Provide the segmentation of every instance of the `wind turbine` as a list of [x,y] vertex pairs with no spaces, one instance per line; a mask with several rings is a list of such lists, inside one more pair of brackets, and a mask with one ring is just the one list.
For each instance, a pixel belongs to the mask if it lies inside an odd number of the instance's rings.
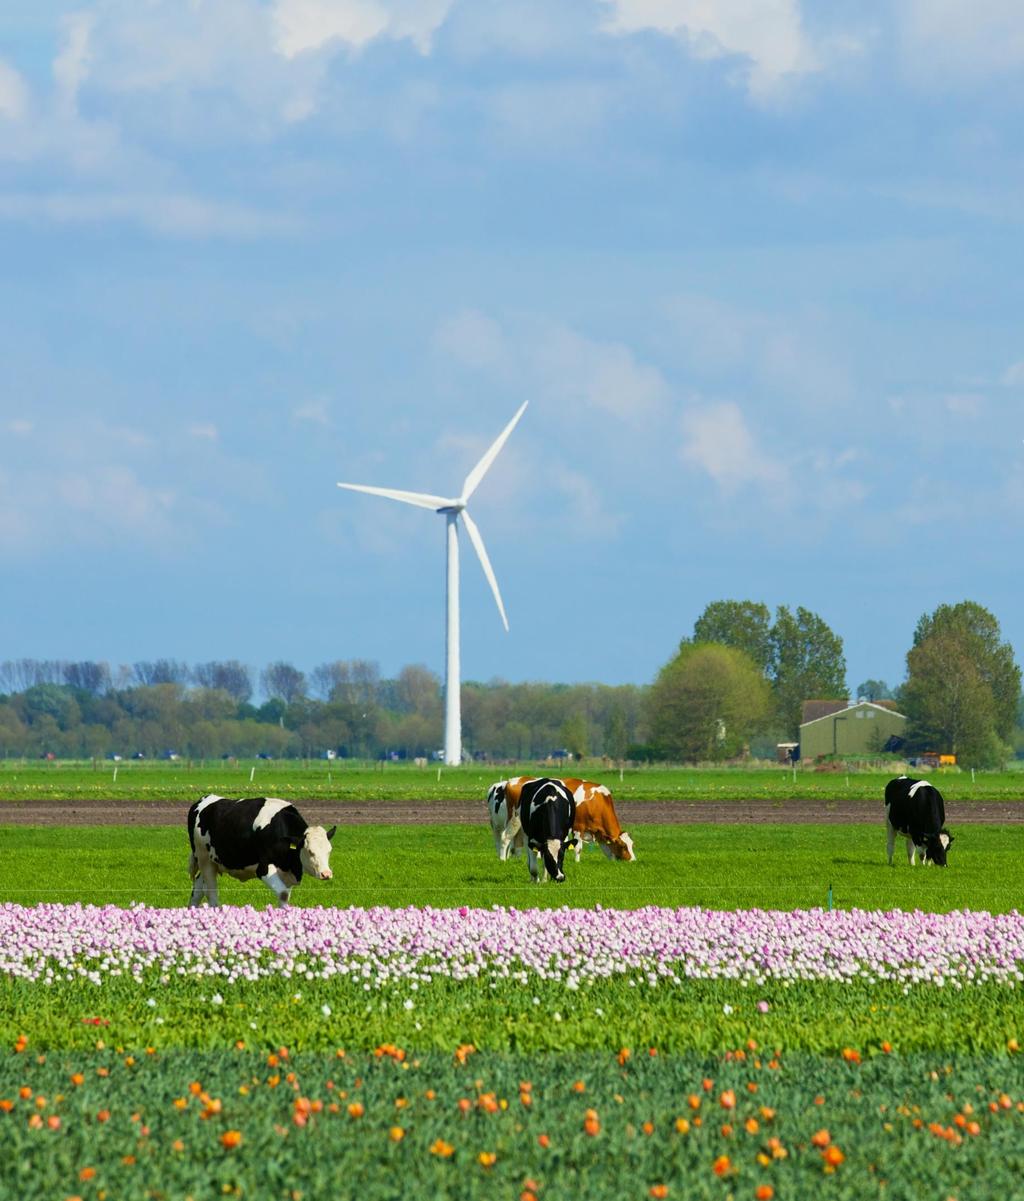
[[465,507],[526,409],[528,402],[524,402],[498,437],[467,476],[459,496],[452,498],[358,484],[338,483],[338,487],[391,499],[433,511],[444,516],[446,521],[446,647],[444,759],[449,766],[461,763],[462,744],[461,737],[459,579],[458,521],[460,515],[495,599],[506,632],[509,626],[498,585],[479,530]]

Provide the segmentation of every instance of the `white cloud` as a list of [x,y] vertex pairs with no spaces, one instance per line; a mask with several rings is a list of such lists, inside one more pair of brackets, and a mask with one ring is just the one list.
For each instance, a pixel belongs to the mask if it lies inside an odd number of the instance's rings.
[[20,436],[27,436],[31,434],[33,430],[33,424],[30,420],[22,418],[10,420],[7,424],[7,430],[11,433]]
[[673,329],[674,347],[685,355],[685,365],[690,371],[714,380],[740,373],[755,379],[787,401],[796,401],[819,410],[851,398],[851,384],[844,367],[842,350],[818,313],[780,314],[747,309],[703,295],[683,294],[672,298],[665,308]]
[[217,426],[211,422],[191,423],[187,429],[188,436],[197,440],[215,442],[219,439],[219,432]]
[[96,224],[112,222],[127,222],[160,234],[189,237],[227,237],[245,239],[290,232],[295,228],[292,220],[229,203],[222,203],[187,194],[147,192],[100,193],[66,192],[38,194],[30,193],[0,194],[0,220],[45,221],[61,224]]
[[422,54],[430,54],[433,36],[446,19],[454,0],[276,0],[273,9],[274,40],[277,52],[290,59],[320,49],[333,42],[342,42],[356,51],[378,38],[411,41]]
[[904,54],[911,71],[928,88],[946,89],[953,79],[987,81],[994,74],[1017,71],[1024,63],[1024,8],[1018,0],[973,0],[968,4],[960,0],[901,0],[895,6]]
[[1006,369],[1001,378],[1001,383],[1007,387],[1017,387],[1024,386],[1024,360],[1013,363]]
[[976,417],[980,415],[985,403],[983,397],[975,393],[955,393],[946,395],[943,399],[945,407],[949,413],[957,416]]
[[437,348],[463,365],[474,369],[501,368],[507,363],[508,353],[503,332],[499,324],[485,314],[477,310],[464,310],[444,320],[435,333],[434,341]]
[[607,413],[630,425],[649,427],[665,416],[671,392],[661,373],[655,368],[638,361],[632,350],[621,343],[592,340],[564,327],[556,326],[543,335],[531,352],[540,382],[553,398],[586,411]]
[[16,70],[0,59],[0,118],[18,122],[26,115],[28,107],[28,90],[21,76]]
[[817,55],[802,27],[799,0],[609,0],[611,12],[605,24],[607,32],[624,35],[651,29],[683,40],[696,57],[710,59],[726,56],[742,56],[750,62],[748,85],[753,96],[764,96],[773,91],[784,78],[818,70],[820,65]]
[[91,62],[90,40],[94,22],[93,15],[86,13],[77,13],[62,19],[63,46],[53,63],[53,73],[59,107],[68,112],[77,113],[78,91],[88,75]]
[[329,429],[332,425],[329,402],[323,397],[306,402],[295,407],[292,412],[292,420],[311,424]]
[[745,486],[759,486],[771,490],[788,488],[788,475],[784,466],[761,451],[749,429],[740,407],[732,402],[721,402],[687,410],[682,416],[683,444],[681,450],[682,460],[703,470],[725,491],[730,492]]

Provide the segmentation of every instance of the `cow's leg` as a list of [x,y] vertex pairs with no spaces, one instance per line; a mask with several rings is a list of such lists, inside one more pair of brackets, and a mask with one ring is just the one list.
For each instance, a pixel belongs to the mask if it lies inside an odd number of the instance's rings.
[[908,837],[906,841],[908,860],[910,866],[916,866],[916,847],[913,841],[913,839]]
[[598,840],[598,845],[605,856],[609,859],[614,859],[615,857],[611,844]]
[[499,859],[503,861],[507,860],[513,852],[514,846],[518,837],[521,841],[522,830],[519,816],[513,816],[506,825],[500,836],[499,853]]
[[279,870],[274,863],[259,866],[257,876],[274,894],[281,908],[288,905],[291,888],[283,879]]
[[190,879],[192,882],[192,888],[190,898],[188,904],[189,907],[198,907],[203,893],[203,887],[199,872],[199,868],[197,858],[193,851],[189,858],[188,870]]
[[526,849],[528,866],[529,871],[531,878],[534,883],[539,883],[543,882],[543,878],[540,874],[538,867],[538,857],[532,846],[527,845]]
[[216,907],[218,903],[218,896],[216,880],[216,868],[207,855],[203,855],[201,861],[198,854],[194,853],[190,856],[189,871],[193,881],[193,885],[188,907],[198,907],[205,897],[209,905]]
[[208,860],[201,866],[201,876],[208,905],[215,907],[219,907],[219,899],[217,883],[217,872],[214,864]]
[[896,830],[887,818],[886,824],[887,830],[887,853],[889,866],[892,866],[893,862],[894,848],[895,844]]

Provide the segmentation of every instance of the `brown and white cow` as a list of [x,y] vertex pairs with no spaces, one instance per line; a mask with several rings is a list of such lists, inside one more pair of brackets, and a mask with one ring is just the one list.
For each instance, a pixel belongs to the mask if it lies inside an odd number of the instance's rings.
[[[561,781],[568,787],[576,804],[574,831],[577,836],[575,854],[578,863],[583,841],[595,842],[607,857],[625,861],[636,859],[631,837],[621,829],[609,788],[598,783],[577,778],[568,778]],[[488,811],[499,860],[504,860],[523,849],[524,841],[518,812],[522,787],[539,777],[520,776],[496,782],[488,791]]]
[[606,786],[590,781],[572,778],[562,780],[573,794],[576,805],[574,831],[577,836],[576,855],[578,862],[583,841],[595,842],[607,857],[625,861],[636,860],[631,837],[621,829],[610,791]]

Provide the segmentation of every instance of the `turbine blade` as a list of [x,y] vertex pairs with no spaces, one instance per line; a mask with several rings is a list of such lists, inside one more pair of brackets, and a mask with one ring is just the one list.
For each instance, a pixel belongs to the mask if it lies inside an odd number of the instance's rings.
[[498,585],[479,530],[467,511],[463,510],[461,515],[472,543],[480,561],[485,576],[492,590],[505,630],[508,631],[509,626]]
[[383,497],[435,511],[458,504],[455,500],[427,494],[362,485],[339,482],[337,486],[345,489]]
[[462,504],[466,503],[479,484],[523,414],[529,402],[524,402],[512,419],[466,478],[460,499]]

